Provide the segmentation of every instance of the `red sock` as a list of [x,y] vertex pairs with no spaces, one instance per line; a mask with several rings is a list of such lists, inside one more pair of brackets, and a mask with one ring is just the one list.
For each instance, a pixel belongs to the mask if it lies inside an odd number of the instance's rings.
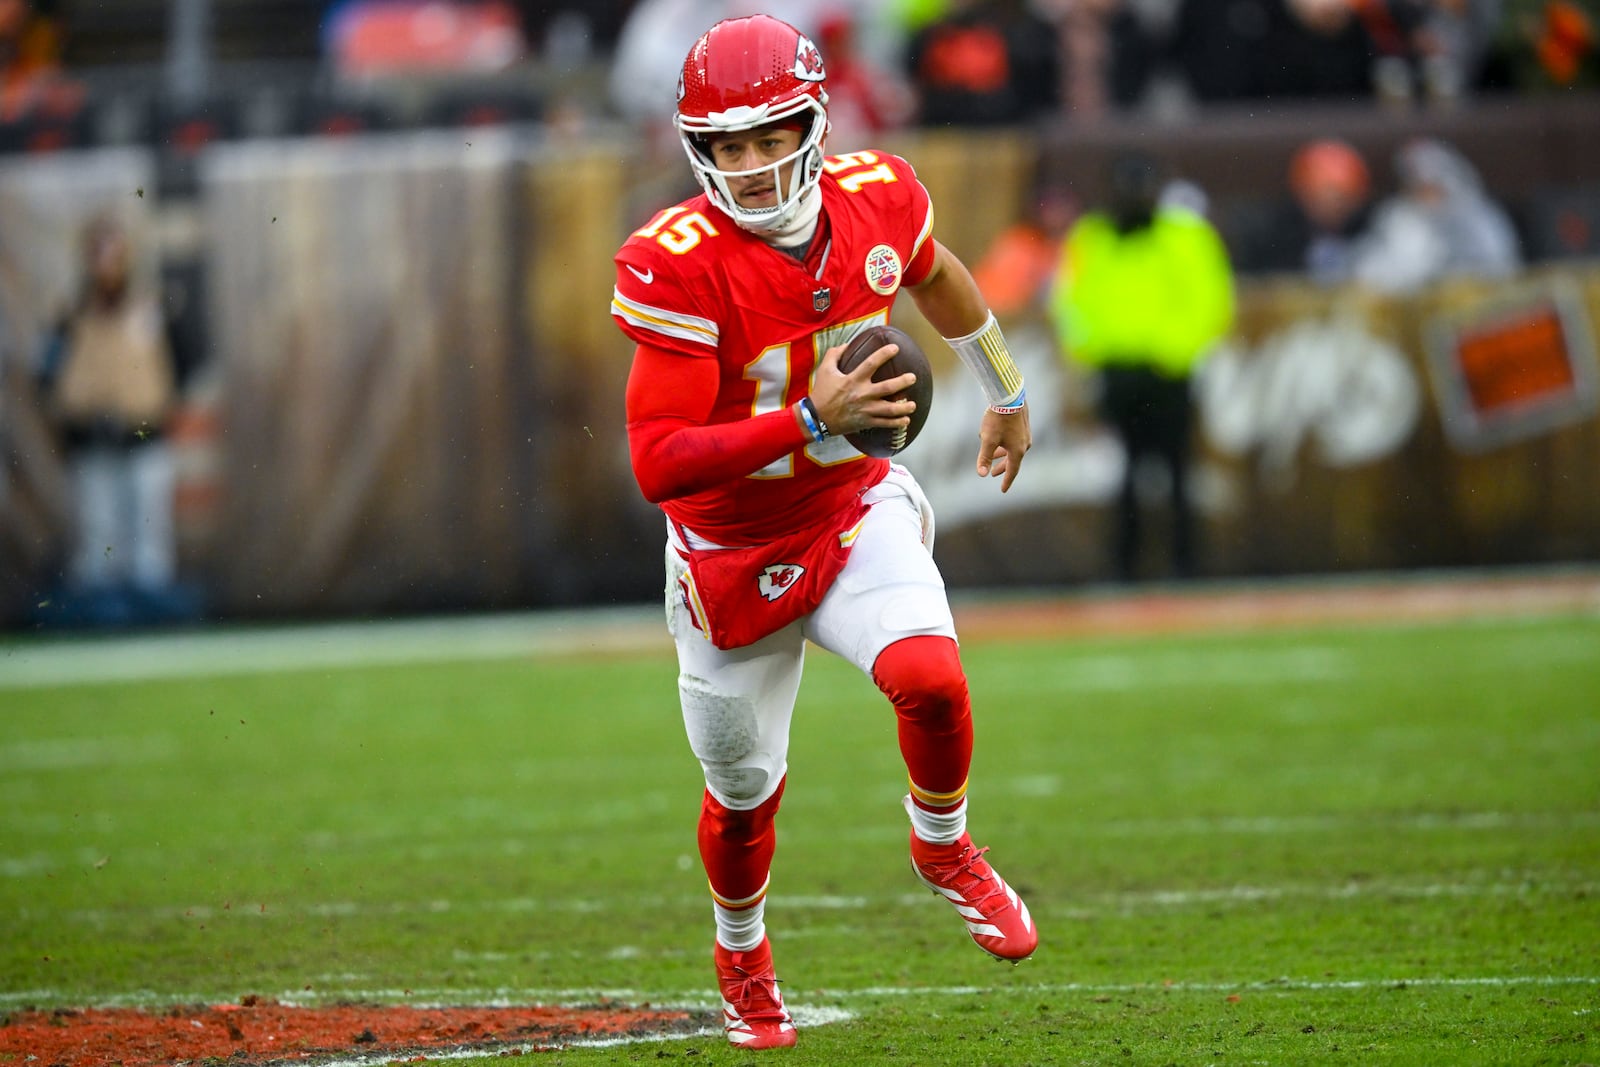
[[708,789],[704,794],[698,832],[700,853],[714,897],[724,906],[739,907],[755,903],[766,884],[775,848],[775,818],[784,789],[785,779],[768,799],[754,809],[744,811],[727,808],[715,799]]
[[944,636],[924,635],[899,640],[882,651],[872,668],[875,682],[893,703],[897,713],[899,744],[911,781],[913,801],[919,806],[933,812],[948,812],[959,806],[964,799],[973,746],[971,707],[966,679],[955,641]]

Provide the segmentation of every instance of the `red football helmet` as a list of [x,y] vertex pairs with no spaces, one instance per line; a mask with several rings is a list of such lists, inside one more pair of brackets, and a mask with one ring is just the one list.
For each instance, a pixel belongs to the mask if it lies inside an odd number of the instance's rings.
[[[822,145],[827,129],[825,74],[821,53],[809,39],[789,24],[768,15],[722,20],[701,36],[688,54],[679,79],[676,124],[694,173],[711,201],[744,228],[760,232],[780,230],[797,216],[803,201],[820,179],[823,158]],[[799,121],[805,125],[800,149],[774,164],[742,172],[722,172],[711,162],[708,136],[747,130],[785,120]],[[728,189],[727,178],[771,171],[779,197],[776,207],[752,210],[739,206]],[[795,163],[787,190],[782,187],[780,167]]]

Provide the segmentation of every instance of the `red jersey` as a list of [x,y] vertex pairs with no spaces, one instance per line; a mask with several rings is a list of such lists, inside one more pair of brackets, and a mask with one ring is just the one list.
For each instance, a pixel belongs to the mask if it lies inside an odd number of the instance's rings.
[[[864,151],[827,158],[820,181],[821,215],[804,263],[739,227],[702,195],[666,209],[630,236],[615,257],[618,275],[610,312],[632,340],[689,359],[717,359],[719,389],[707,424],[734,422],[790,407],[808,394],[815,367],[823,353],[870,325],[886,322],[899,287],[923,281],[933,265],[932,204],[909,163],[888,153]],[[668,516],[714,543],[732,546],[765,543],[816,523],[820,517],[848,506],[887,472],[888,460],[865,457],[840,436],[802,447],[744,477],[661,503]]]

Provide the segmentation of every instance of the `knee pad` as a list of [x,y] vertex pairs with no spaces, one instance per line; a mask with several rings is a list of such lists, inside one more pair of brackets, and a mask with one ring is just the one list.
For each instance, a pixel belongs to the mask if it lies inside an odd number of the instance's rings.
[[885,648],[873,665],[873,680],[901,713],[914,716],[927,713],[937,714],[943,710],[966,705],[968,698],[967,683],[955,640],[937,635],[918,635],[897,641]]
[[707,788],[717,801],[732,810],[750,810],[762,804],[776,792],[786,769],[785,754],[769,751],[761,742],[755,698],[721,692],[705,679],[684,675],[679,678],[680,702],[691,748],[701,763]]

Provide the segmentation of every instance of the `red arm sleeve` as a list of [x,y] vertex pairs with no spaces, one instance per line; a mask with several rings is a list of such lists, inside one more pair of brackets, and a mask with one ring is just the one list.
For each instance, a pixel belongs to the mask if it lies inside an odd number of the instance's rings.
[[648,345],[639,345],[636,351],[626,390],[627,427],[633,471],[644,496],[653,504],[685,496],[749,475],[810,441],[791,409],[787,408],[742,421],[707,425],[718,389],[718,365],[716,359],[690,358]]

